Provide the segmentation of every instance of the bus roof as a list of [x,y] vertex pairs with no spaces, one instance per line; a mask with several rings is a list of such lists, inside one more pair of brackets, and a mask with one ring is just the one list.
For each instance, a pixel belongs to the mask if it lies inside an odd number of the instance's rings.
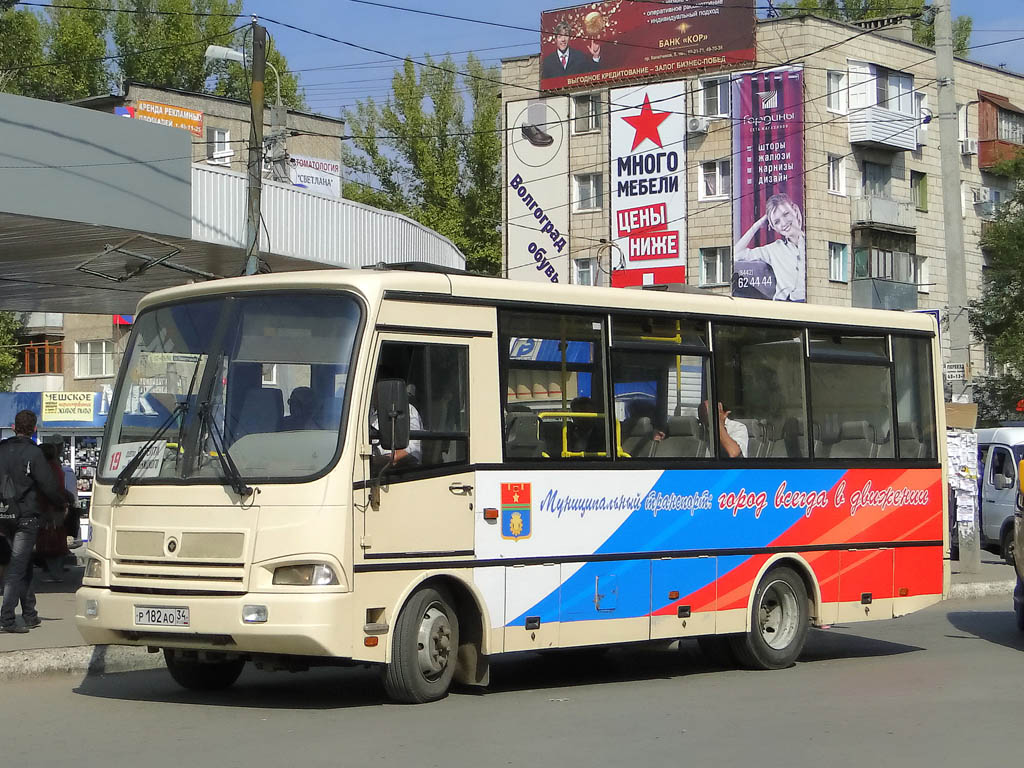
[[374,303],[386,296],[426,301],[435,296],[439,302],[466,303],[499,305],[509,302],[526,305],[610,311],[623,310],[695,314],[830,325],[845,325],[935,333],[935,318],[924,313],[877,310],[841,306],[733,298],[723,295],[565,285],[553,285],[506,279],[409,271],[332,269],[303,271],[222,279],[162,290],[143,297],[138,306],[140,312],[150,306],[212,295],[253,291],[298,290],[316,291],[354,289]]

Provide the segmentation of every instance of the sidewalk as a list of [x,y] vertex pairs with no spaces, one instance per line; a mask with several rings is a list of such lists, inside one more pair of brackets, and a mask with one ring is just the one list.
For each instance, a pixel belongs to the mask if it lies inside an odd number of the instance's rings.
[[[54,673],[98,673],[157,668],[163,666],[163,654],[151,654],[144,648],[114,646],[96,647],[84,645],[75,623],[75,592],[81,584],[83,570],[82,566],[73,566],[66,572],[63,584],[44,583],[37,569],[35,580],[41,626],[27,634],[0,634],[0,680]],[[1015,582],[1014,569],[995,555],[983,551],[981,567],[978,574],[963,574],[957,561],[951,561],[951,578],[950,599],[975,599],[988,596],[1006,595],[1007,612],[1012,610],[1010,598]]]

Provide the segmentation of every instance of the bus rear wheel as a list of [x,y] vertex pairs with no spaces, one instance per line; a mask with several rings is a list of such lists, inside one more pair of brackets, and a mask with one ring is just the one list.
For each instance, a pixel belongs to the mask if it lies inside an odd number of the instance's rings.
[[732,647],[740,663],[752,669],[781,669],[792,665],[802,651],[809,626],[808,603],[806,589],[802,579],[789,567],[778,567],[769,571],[759,584],[754,596],[751,619],[751,632],[731,637]]
[[453,603],[447,592],[439,588],[425,587],[414,593],[400,613],[395,628],[391,662],[385,667],[384,686],[390,698],[400,703],[423,703],[440,699],[447,695],[456,668],[459,639],[458,617],[452,607]]
[[202,661],[172,649],[164,649],[165,662],[172,678],[180,685],[189,690],[209,691],[227,689],[237,680],[244,668],[245,660],[240,658],[220,661]]

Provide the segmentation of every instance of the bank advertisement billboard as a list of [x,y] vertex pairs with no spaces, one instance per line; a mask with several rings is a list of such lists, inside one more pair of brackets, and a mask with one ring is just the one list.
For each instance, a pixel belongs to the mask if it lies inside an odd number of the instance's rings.
[[734,166],[733,230],[734,234],[732,296],[741,297],[806,302],[806,256],[804,210],[804,161],[803,74],[801,68],[781,68],[776,70],[739,75],[732,82],[732,103]]
[[606,85],[624,80],[685,73],[748,64],[755,61],[755,17],[754,0],[687,0],[683,2],[627,2],[623,0],[608,0],[541,13],[541,88],[545,90]]
[[569,102],[567,96],[508,102],[505,109],[505,194],[506,274],[507,278],[550,283],[569,283],[569,167],[568,124]]
[[611,232],[615,246],[611,249],[612,286],[619,287],[685,282],[686,244],[686,99],[684,81],[615,89],[610,92],[612,107],[610,115],[611,187]]

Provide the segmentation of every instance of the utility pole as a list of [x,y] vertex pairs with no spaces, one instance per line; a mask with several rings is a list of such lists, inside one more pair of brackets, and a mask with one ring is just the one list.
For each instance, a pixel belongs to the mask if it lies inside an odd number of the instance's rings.
[[254,19],[252,23],[252,59],[250,96],[251,100],[251,125],[248,158],[248,198],[246,226],[246,240],[247,248],[244,275],[253,275],[258,271],[261,212],[264,100],[264,80],[266,67],[267,29],[259,24]]
[[[972,394],[970,380],[970,330],[967,312],[967,283],[964,247],[960,168],[961,158],[955,85],[951,0],[934,0],[935,11],[936,73],[937,78],[945,249],[948,292],[948,333],[950,344],[950,360],[963,374],[963,381],[952,381],[953,402],[970,402]],[[980,568],[980,546],[977,509],[973,521],[957,521],[961,569],[966,572],[977,572]]]

